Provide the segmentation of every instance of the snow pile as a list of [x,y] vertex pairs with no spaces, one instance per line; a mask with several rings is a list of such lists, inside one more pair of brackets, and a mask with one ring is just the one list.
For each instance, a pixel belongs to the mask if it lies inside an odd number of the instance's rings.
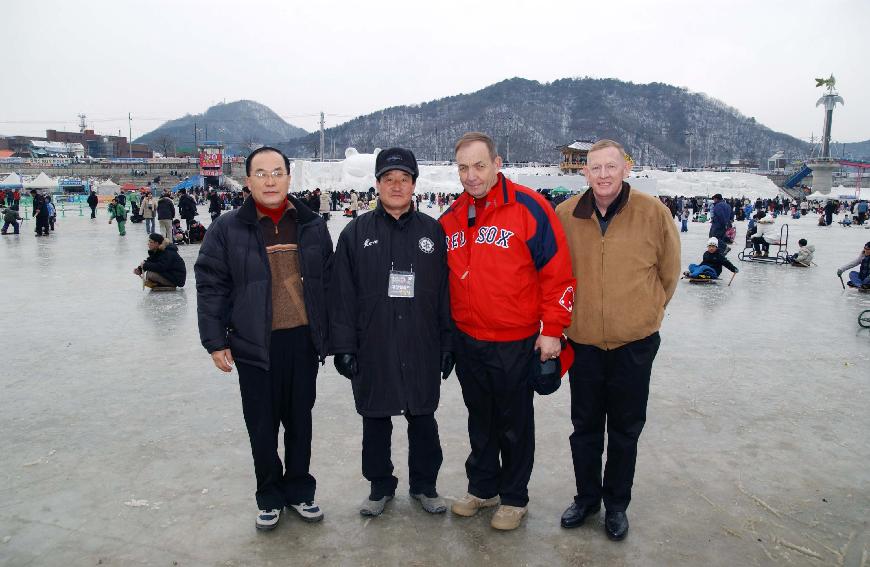
[[[775,198],[780,190],[766,177],[747,173],[729,172],[670,172],[654,170],[645,170],[641,172],[633,172],[628,181],[634,188],[654,195],[671,196],[710,196],[720,192],[724,197]],[[359,153],[355,148],[347,148],[343,162],[320,162],[297,160],[293,163],[291,191],[313,190],[318,187],[324,190],[348,190],[366,191],[375,185],[374,173],[376,156],[380,149],[370,154]],[[510,167],[502,169],[505,176],[515,182],[536,189],[549,189],[564,188],[573,191],[583,191],[588,186],[584,176],[563,174],[556,166],[537,167]],[[421,165],[416,190],[422,192],[460,193],[462,189],[459,179],[456,165]]]
[[654,170],[646,170],[639,173],[640,177],[647,176],[655,181],[659,194],[667,196],[711,196],[719,192],[726,198],[732,197],[761,198],[775,198],[779,193],[779,188],[769,179],[763,176],[748,173],[730,172],[670,172]]
[[[318,187],[324,190],[347,190],[366,191],[375,185],[374,173],[376,156],[380,149],[376,149],[374,153],[367,154],[359,153],[355,148],[348,148],[345,153],[345,159],[340,162],[315,162],[304,160],[296,160],[292,167],[291,191],[313,190]],[[425,166],[420,166],[420,174],[417,181],[416,190],[422,192],[460,193],[462,189],[455,166]]]

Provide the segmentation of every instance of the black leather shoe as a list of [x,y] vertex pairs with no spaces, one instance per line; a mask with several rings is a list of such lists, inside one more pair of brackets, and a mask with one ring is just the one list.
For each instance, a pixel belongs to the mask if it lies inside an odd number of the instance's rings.
[[629,524],[626,513],[623,511],[605,511],[605,530],[609,539],[616,541],[623,540],[626,536],[629,529]]
[[561,518],[561,526],[564,528],[575,528],[581,526],[587,517],[596,514],[600,511],[600,504],[596,505],[579,505],[574,502],[566,509]]

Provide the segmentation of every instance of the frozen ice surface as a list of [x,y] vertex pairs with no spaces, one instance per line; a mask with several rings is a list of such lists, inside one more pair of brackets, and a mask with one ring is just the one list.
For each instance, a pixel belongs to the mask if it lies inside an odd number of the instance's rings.
[[[7,565],[285,565],[473,565],[862,565],[870,553],[867,519],[870,508],[870,394],[870,334],[856,325],[859,311],[870,308],[870,295],[842,289],[834,269],[857,255],[870,232],[862,228],[816,227],[816,215],[791,221],[791,251],[802,236],[816,246],[816,267],[805,269],[740,262],[735,282],[696,287],[681,280],[664,322],[662,346],[653,371],[647,424],[641,439],[627,541],[615,545],[603,534],[603,514],[577,530],[561,530],[558,518],[575,493],[568,438],[571,429],[568,385],[550,397],[538,397],[536,464],[530,485],[530,512],[521,529],[505,535],[489,528],[490,511],[471,519],[428,515],[407,497],[407,443],[403,420],[396,419],[393,458],[400,481],[398,496],[384,516],[369,521],[359,516],[356,506],[369,492],[360,472],[361,419],[355,414],[349,383],[335,372],[331,359],[321,368],[315,409],[312,469],[326,520],[309,526],[288,513],[276,531],[264,535],[255,531],[254,475],[235,375],[219,373],[198,343],[193,263],[199,246],[181,247],[191,275],[185,290],[174,293],[148,293],[130,271],[145,254],[145,226],[129,224],[124,238],[101,212],[97,222],[76,215],[60,218],[55,235],[35,239],[27,222],[20,236],[0,237],[0,274],[5,309],[0,399],[0,564]],[[438,488],[448,498],[460,497],[466,490],[467,416],[455,375],[445,382],[438,418],[445,456]],[[709,225],[692,224],[683,236],[683,265],[701,258]],[[334,216],[329,225],[334,239],[348,219]],[[746,223],[738,223],[738,242],[742,242]]]

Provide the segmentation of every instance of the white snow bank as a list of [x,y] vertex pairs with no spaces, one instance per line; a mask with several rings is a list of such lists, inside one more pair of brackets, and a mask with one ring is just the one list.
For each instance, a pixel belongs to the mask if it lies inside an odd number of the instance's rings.
[[[673,196],[710,196],[720,192],[724,197],[775,198],[779,192],[778,187],[766,177],[747,173],[727,172],[670,172],[654,170],[646,170],[641,172],[633,172],[629,180],[632,187],[654,195]],[[348,148],[345,153],[345,160],[337,162],[319,162],[296,160],[293,165],[291,191],[313,190],[318,187],[324,190],[350,190],[365,191],[375,185],[374,172],[377,149],[372,154],[360,154],[353,148]],[[583,191],[587,186],[585,176],[562,174],[557,166],[541,167],[510,167],[502,169],[505,176],[515,182],[536,189],[553,189],[561,187],[574,191]],[[421,165],[416,191],[423,192],[461,193],[462,189],[455,165]]]

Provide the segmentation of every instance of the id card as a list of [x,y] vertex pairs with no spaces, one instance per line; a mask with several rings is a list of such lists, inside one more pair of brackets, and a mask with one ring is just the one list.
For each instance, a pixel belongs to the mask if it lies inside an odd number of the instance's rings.
[[389,274],[388,297],[401,298],[414,298],[414,288],[415,276],[413,272],[390,270]]

